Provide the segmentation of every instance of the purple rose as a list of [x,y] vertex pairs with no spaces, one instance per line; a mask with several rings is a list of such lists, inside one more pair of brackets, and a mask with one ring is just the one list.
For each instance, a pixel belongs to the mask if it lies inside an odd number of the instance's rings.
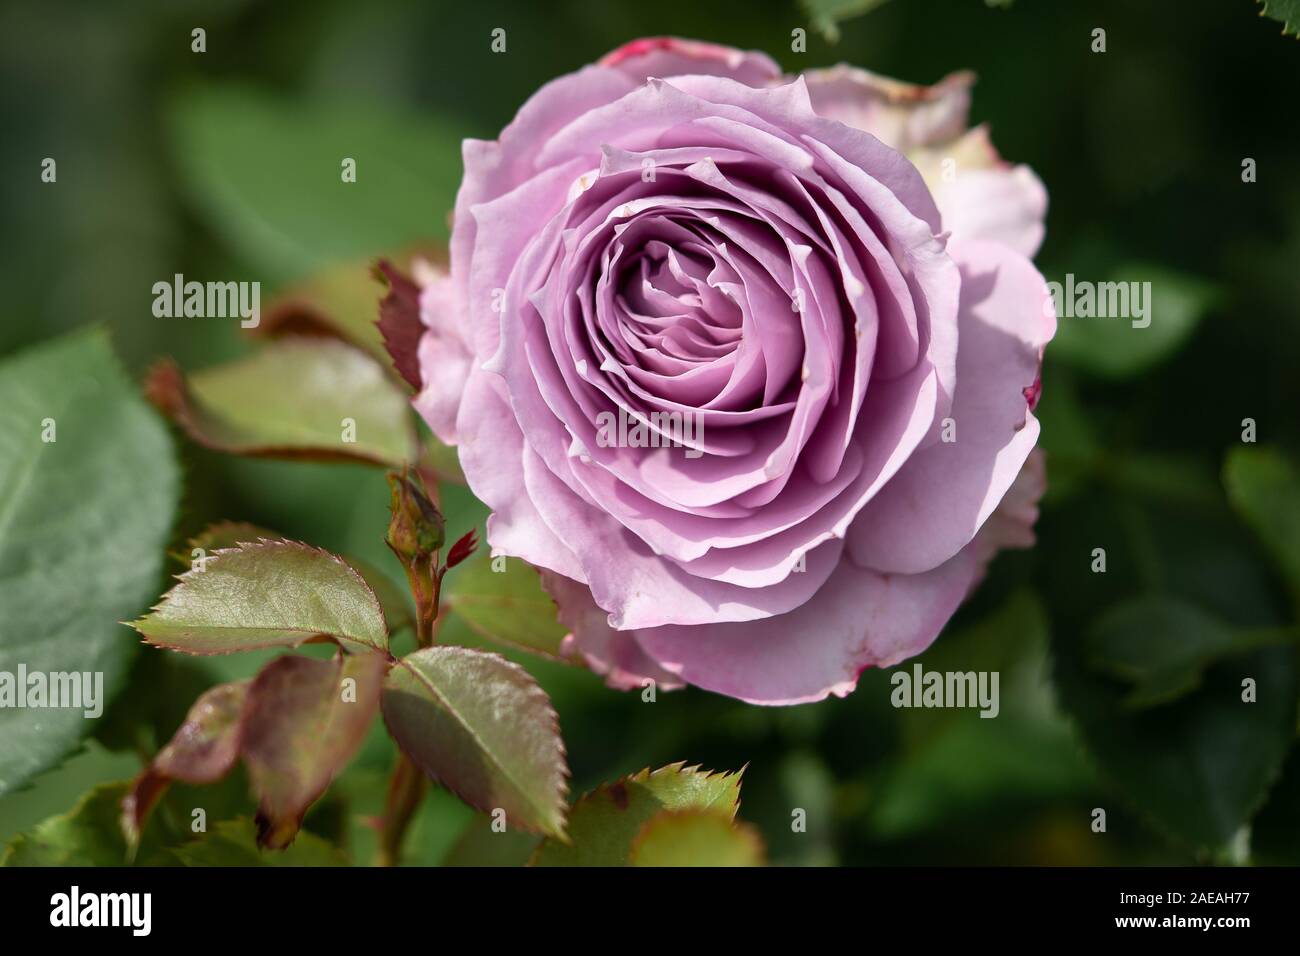
[[798,703],[849,692],[865,667],[891,665],[928,647],[1000,547],[1029,545],[1044,477],[1034,449],[1041,354],[1054,332],[1046,285],[1028,258],[1041,240],[1046,194],[1033,173],[1001,162],[982,129],[965,129],[971,77],[958,73],[932,88],[910,86],[844,67],[787,77],[763,54],[674,39],[647,39],[539,89],[495,142],[467,140],[451,243],[451,272],[422,289],[419,410],[442,440],[456,445],[470,488],[494,511],[486,531],[493,550],[537,565],[571,632],[568,647],[616,686],[691,684],[760,704]]

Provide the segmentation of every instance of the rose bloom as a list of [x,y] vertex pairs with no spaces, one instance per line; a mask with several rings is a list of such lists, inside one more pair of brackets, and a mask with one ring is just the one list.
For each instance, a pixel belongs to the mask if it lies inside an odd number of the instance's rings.
[[617,687],[690,684],[755,703],[794,704],[849,693],[863,668],[890,666],[928,647],[1001,547],[1030,545],[1044,479],[1034,414],[1042,352],[1055,330],[1046,284],[1029,259],[1042,239],[1046,192],[1031,171],[1002,162],[982,128],[966,129],[971,75],[956,73],[931,88],[908,85],[844,66],[787,77],[762,53],[667,38],[638,40],[536,91],[496,141],[467,140],[453,226],[450,274],[428,278],[421,293],[420,391],[415,404],[441,440],[456,445],[469,488],[493,510],[486,532],[493,551],[537,565],[570,633],[565,647]]

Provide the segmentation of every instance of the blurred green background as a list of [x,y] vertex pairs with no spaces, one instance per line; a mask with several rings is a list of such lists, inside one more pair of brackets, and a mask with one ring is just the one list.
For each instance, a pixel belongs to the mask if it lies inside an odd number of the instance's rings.
[[[644,703],[572,668],[528,662],[556,702],[578,793],[623,773],[680,759],[745,772],[741,817],[758,824],[775,862],[798,864],[1300,862],[1300,751],[1296,748],[1296,642],[1258,648],[1230,636],[1296,623],[1295,560],[1277,529],[1297,526],[1294,462],[1300,454],[1300,130],[1294,120],[1300,46],[1250,0],[1114,2],[893,0],[846,22],[832,45],[793,0],[499,3],[206,0],[109,3],[7,0],[0,16],[0,269],[7,304],[0,355],[88,323],[104,322],[133,376],[162,354],[199,369],[250,349],[231,321],[153,318],[151,285],[171,278],[261,280],[264,297],[324,270],[446,235],[464,135],[492,138],[536,86],[640,35],[676,34],[766,51],[791,71],[843,61],[927,84],[960,67],[978,72],[972,120],[989,123],[1003,156],[1033,166],[1051,195],[1046,241],[1037,261],[1046,276],[1152,280],[1159,331],[1068,324],[1047,354],[1041,411],[1051,484],[1034,552],[1006,554],[922,662],[930,669],[1002,671],[1002,713],[893,710],[887,673],[868,672],[852,697],[799,708],[763,710],[691,689]],[[369,560],[401,578],[382,542],[388,495],[379,469],[242,460],[206,453],[180,441],[185,486],[176,540],[219,518],[241,519]],[[0,841],[63,809],[91,785],[134,774],[139,756],[106,733],[60,767],[0,801]],[[307,823],[369,858],[358,814],[378,812],[393,749],[378,732]],[[179,714],[205,684],[256,668],[249,658],[166,664],[140,655],[128,694]],[[474,815],[450,798],[434,795],[409,839],[413,863],[469,858]],[[1231,635],[1210,650],[1190,650],[1171,607],[1193,606]],[[1175,694],[1138,705],[1131,698],[1133,670],[1192,675]],[[1225,492],[1224,460],[1239,453],[1242,476],[1282,473],[1269,494]],[[482,508],[452,489],[445,502],[452,537],[483,520]],[[339,156],[358,159],[358,185],[339,189]],[[40,159],[58,158],[58,188],[39,183]],[[1260,447],[1242,445],[1242,419],[1256,419]],[[1258,681],[1259,701],[1240,703],[1242,677]],[[807,53],[791,52],[791,29],[808,28]],[[489,52],[493,28],[507,29],[507,53]],[[192,28],[207,29],[207,53],[190,52]],[[1095,547],[1107,549],[1107,573],[1089,571]],[[791,832],[792,808],[807,810],[807,833]],[[1107,30],[1106,53],[1090,51],[1094,27]],[[1093,808],[1107,810],[1106,833],[1092,832]],[[1244,158],[1257,160],[1257,182],[1241,181]],[[1156,601],[1149,616],[1131,611],[1136,598]]]

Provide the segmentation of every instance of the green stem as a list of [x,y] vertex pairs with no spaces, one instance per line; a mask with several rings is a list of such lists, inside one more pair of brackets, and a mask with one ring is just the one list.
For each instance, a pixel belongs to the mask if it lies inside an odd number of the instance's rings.
[[[410,486],[398,484],[394,476],[389,475],[394,487],[393,523],[387,540],[404,567],[416,610],[416,637],[418,646],[423,649],[434,645],[437,635],[442,574],[439,549],[426,553],[419,544],[420,538],[417,534],[412,545],[412,525],[399,522],[399,502],[402,491]],[[390,778],[375,860],[377,866],[396,866],[400,861],[402,843],[410,823],[428,787],[428,779],[405,753],[399,753]],[[437,483],[424,478],[420,483],[431,489],[429,508],[438,522],[438,540],[441,544],[441,516],[436,512]],[[416,522],[429,519],[427,514],[417,517]]]
[[399,753],[390,781],[375,862],[377,866],[389,867],[398,865],[406,831],[424,795],[427,783],[425,776],[410,760],[406,755]]

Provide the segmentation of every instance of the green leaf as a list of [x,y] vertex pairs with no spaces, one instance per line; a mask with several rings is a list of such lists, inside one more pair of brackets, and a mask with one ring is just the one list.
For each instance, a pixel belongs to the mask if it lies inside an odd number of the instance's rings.
[[[1198,278],[1156,266],[1133,263],[1116,271],[1105,280],[1131,288],[1131,282],[1150,291],[1148,296],[1144,291],[1140,299],[1146,306],[1145,320],[1138,318],[1133,302],[1129,302],[1127,317],[1098,317],[1096,303],[1091,316],[1080,316],[1068,300],[1069,287],[1062,290],[1061,317],[1050,350],[1054,357],[1100,377],[1114,379],[1132,377],[1171,357],[1188,340],[1203,317],[1217,303],[1218,295],[1214,286]],[[1100,282],[1088,287],[1101,299]],[[1135,327],[1133,323],[1150,320],[1146,327]],[[1078,286],[1074,296],[1077,302],[1082,287]]]
[[1300,0],[1259,0],[1262,4],[1261,16],[1266,16],[1283,24],[1282,34],[1300,38]]
[[560,644],[568,631],[558,621],[555,603],[542,587],[537,570],[520,559],[500,559],[503,570],[495,572],[491,556],[484,549],[481,553],[448,572],[443,588],[442,605],[445,613],[459,618],[476,634],[485,639],[546,656],[560,659]]
[[427,774],[476,808],[484,811],[505,810],[507,826],[563,837],[567,768],[556,716],[547,696],[525,670],[499,656],[459,647],[437,646],[416,651],[391,668],[385,686],[381,705],[387,727],[403,751]]
[[1165,703],[1199,687],[1206,669],[1219,660],[1259,648],[1293,643],[1297,637],[1296,630],[1283,628],[1235,628],[1186,602],[1163,596],[1151,595],[1115,605],[1093,625],[1086,639],[1092,667],[1111,674],[1133,686],[1124,701],[1127,707],[1140,708]]
[[387,661],[382,655],[365,652],[348,656],[341,652],[328,662],[289,654],[270,663],[253,679],[242,715],[240,749],[255,791],[261,796],[257,820],[259,845],[281,849],[297,836],[304,814],[364,741],[378,707]]
[[[122,866],[128,863],[128,845],[119,824],[122,800],[131,787],[128,782],[115,782],[96,787],[81,797],[70,811],[45,819],[30,831],[15,838],[0,859],[1,866]],[[146,850],[151,853],[161,849],[162,844],[151,838],[146,843]]]
[[343,556],[347,563],[359,572],[378,598],[390,633],[395,632],[407,627],[413,627],[415,619],[410,592],[396,585],[386,572],[366,560],[350,555]]
[[[16,675],[20,664],[30,673],[75,672],[103,675],[101,704],[107,704],[124,681],[134,650],[130,638],[114,623],[144,607],[156,588],[180,486],[173,448],[165,427],[140,399],[118,365],[103,329],[92,329],[32,349],[0,363],[0,627],[0,672]],[[7,705],[0,709],[0,795],[12,790],[66,756],[93,727],[83,707],[22,709]]]
[[[280,533],[246,522],[221,521],[213,524],[188,540],[187,554],[174,553],[172,557],[188,568],[196,557],[202,557],[220,549],[229,548],[245,543],[254,544],[262,540],[287,540]],[[413,612],[409,592],[397,586],[385,572],[367,561],[346,553],[344,560],[362,575],[379,600],[390,632],[395,632],[414,623]],[[194,555],[195,550],[203,551],[203,555]]]
[[[176,101],[170,115],[173,144],[190,197],[216,229],[248,260],[282,275],[300,275],[329,262],[371,255],[423,240],[444,238],[461,171],[460,134],[430,121],[427,115],[391,114],[373,104],[288,100],[252,88],[207,86],[193,89]],[[356,161],[356,182],[342,182],[342,164],[347,157]]]
[[1250,447],[1244,445],[1229,452],[1225,465],[1223,478],[1231,504],[1268,548],[1279,565],[1296,604],[1300,609],[1300,478],[1292,464],[1275,449]]
[[276,866],[301,867],[346,866],[350,863],[338,849],[319,837],[307,832],[299,833],[291,846],[279,851],[262,851],[257,847],[255,826],[248,820],[218,821],[208,833],[191,842],[172,848],[151,863],[178,863],[185,866],[219,867]]
[[633,842],[649,820],[663,810],[703,810],[720,814],[730,822],[738,811],[742,770],[732,773],[715,773],[679,762],[651,772],[647,769],[586,794],[574,805],[569,816],[570,846],[549,838],[538,849],[531,862],[538,866],[629,866]]
[[277,337],[296,334],[333,336],[359,347],[386,366],[390,360],[377,321],[386,287],[373,273],[374,249],[369,257],[325,268],[280,294],[265,310],[255,331],[256,335]]
[[[143,831],[138,847],[130,848],[120,823],[122,804],[134,785],[129,781],[117,781],[97,786],[81,795],[69,811],[47,817],[13,839],[0,855],[0,866],[172,866],[181,861],[171,852],[195,839],[195,809],[205,809],[208,827],[223,828],[210,820],[230,819],[247,800],[245,785],[234,773],[222,785],[195,790],[183,785],[175,787],[164,797],[149,826]],[[245,821],[240,824],[251,832],[251,824]]]
[[840,37],[839,24],[843,22],[866,13],[882,5],[886,0],[800,0],[802,7],[812,22],[813,27],[823,34],[828,42],[837,43]]
[[[1236,627],[1276,627],[1282,620],[1254,547],[1224,504],[1212,509],[1089,493],[1040,524],[1038,575],[1050,616],[1055,681],[1063,711],[1072,719],[1111,798],[1097,806],[1132,810],[1157,831],[1203,853],[1228,846],[1261,805],[1296,734],[1297,692],[1300,688],[1300,655],[1293,646],[1267,647],[1223,657],[1206,667],[1198,687],[1163,705],[1134,709],[1124,706],[1133,686],[1091,665],[1090,631],[1094,621],[1109,608],[1153,592],[1189,602]],[[1128,847],[1139,835],[1123,827],[1124,814],[1110,814],[1110,839]],[[1091,573],[1092,549],[1106,548],[1106,573]]]
[[1094,435],[1094,428],[1080,398],[1071,370],[1049,357],[1042,378],[1044,385],[1039,403],[1035,410],[1042,427],[1039,445],[1047,455],[1049,478],[1044,505],[1068,498],[1091,476],[1101,449]]
[[216,551],[204,564],[185,573],[152,612],[131,624],[152,644],[195,654],[220,654],[265,647],[292,646],[323,637],[345,644],[386,651],[388,637],[382,610],[376,596],[359,572],[335,555],[297,542],[268,541]]
[[150,400],[178,423],[195,442],[217,451],[269,457],[356,460],[393,467],[416,458],[417,450],[407,397],[378,361],[346,343],[328,339],[294,336],[276,340],[242,359],[194,373],[186,380],[174,362],[160,362],[150,371],[146,387]]
[[[1274,649],[1254,652],[1209,669],[1200,688],[1165,706],[1127,712],[1122,704],[1125,692],[1081,669],[1075,656],[1063,653],[1058,669],[1063,696],[1103,774],[1117,785],[1129,803],[1158,828],[1194,846],[1210,849],[1226,846],[1259,807],[1295,733],[1297,682],[1296,654],[1288,650]],[[1257,697],[1254,703],[1244,702],[1242,681],[1247,678],[1257,681]]]
[[[127,779],[140,769],[139,750],[132,752],[112,752],[93,737],[83,742],[77,751],[63,759],[57,766],[39,775],[19,789],[4,796],[0,801],[0,857],[4,851],[4,846],[17,835],[29,830],[50,816],[53,808],[68,808],[92,787],[103,781]],[[137,660],[164,656],[139,654]],[[128,690],[119,695],[119,702],[128,699]],[[174,729],[175,722],[166,731]]]
[[725,813],[691,808],[680,810],[663,810],[648,820],[633,841],[629,856],[630,865],[644,867],[754,867],[763,865],[765,855],[762,841],[756,830],[748,824],[733,822]]
[[[1065,638],[1056,644],[1056,675],[1064,705],[1075,721],[1103,776],[1116,786],[1129,804],[1159,830],[1197,848],[1212,850],[1226,846],[1262,803],[1296,730],[1296,695],[1300,685],[1296,651],[1290,647],[1263,648],[1225,656],[1206,667],[1195,688],[1162,705],[1133,709],[1129,704],[1133,689],[1107,672],[1089,667],[1094,651],[1086,638]],[[1165,685],[1152,681],[1151,697],[1180,682],[1171,678]],[[1175,664],[1163,673],[1181,674]],[[1253,686],[1253,699],[1247,699],[1246,686]]]
[[261,539],[275,540],[284,538],[281,534],[248,522],[222,521],[211,524],[198,534],[188,539],[190,554],[178,554],[173,556],[188,568],[194,557],[192,552],[197,549],[208,553],[246,543],[255,544]]

